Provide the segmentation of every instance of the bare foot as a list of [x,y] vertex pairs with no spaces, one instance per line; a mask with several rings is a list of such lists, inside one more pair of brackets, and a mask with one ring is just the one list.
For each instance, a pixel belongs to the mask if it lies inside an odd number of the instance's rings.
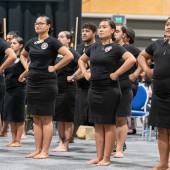
[[[170,156],[168,162],[169,164],[170,162]],[[160,162],[160,160],[157,160],[157,162]]]
[[103,159],[96,158],[91,160],[87,162],[85,163],[87,164],[97,164]]
[[1,132],[3,133],[0,135],[0,137],[7,137],[9,135],[6,133]]
[[16,142],[12,144],[11,143],[11,147],[21,147],[21,143],[20,142]]
[[4,145],[7,147],[11,147],[11,144],[16,143],[12,141]]
[[33,158],[41,152],[36,151],[30,154],[25,156],[25,158]]
[[25,134],[22,134],[21,139],[22,140],[26,140],[27,138]]
[[57,148],[50,150],[53,152],[59,152],[60,148],[60,146],[56,147]]
[[116,152],[114,156],[114,158],[123,158],[124,156],[122,152]]
[[41,153],[33,157],[35,159],[44,159],[49,158],[49,154],[47,153],[45,153],[41,152]]
[[70,150],[66,147],[62,146],[59,146],[54,149],[52,149],[52,152],[68,152]]
[[105,161],[104,160],[100,161],[97,165],[98,166],[106,166],[110,165],[110,161]]
[[159,165],[155,167],[148,170],[167,170],[168,169],[168,165],[167,167],[163,167]]

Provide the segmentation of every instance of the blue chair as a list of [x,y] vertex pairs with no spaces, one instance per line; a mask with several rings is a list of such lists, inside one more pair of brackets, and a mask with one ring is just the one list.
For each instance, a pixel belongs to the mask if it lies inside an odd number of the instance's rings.
[[144,139],[144,131],[145,133],[144,127],[146,116],[148,116],[148,114],[146,110],[146,108],[148,100],[148,96],[146,88],[142,85],[140,85],[139,84],[138,89],[136,96],[133,98],[132,102],[132,106],[131,117],[134,118],[135,122],[135,127],[136,125],[136,118],[142,118],[142,139]]

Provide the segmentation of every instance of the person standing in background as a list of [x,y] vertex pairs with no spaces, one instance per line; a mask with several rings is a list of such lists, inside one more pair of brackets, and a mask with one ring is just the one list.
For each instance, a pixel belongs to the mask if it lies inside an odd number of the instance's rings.
[[[55,115],[53,120],[58,122],[57,123],[57,128],[59,136],[59,146],[52,150],[54,152],[65,152],[69,151],[69,143],[71,139],[73,131],[74,126],[73,121],[74,123],[75,100],[76,102],[76,83],[73,81],[69,82],[67,81],[67,77],[73,74],[77,68],[78,66],[78,60],[80,56],[80,54],[71,48],[72,44],[72,34],[68,31],[63,31],[58,34],[58,40],[73,54],[74,58],[73,60],[64,67],[58,70],[57,71],[58,92],[57,97],[55,109]],[[63,57],[62,55],[58,54],[57,59],[57,63],[60,62]]]
[[[129,45],[127,50],[132,53],[135,57],[136,59],[141,51],[138,48],[134,46],[135,34],[134,30],[132,28],[125,26],[126,31],[124,37],[124,43]],[[139,82],[137,77],[133,76],[133,74],[131,74],[130,73],[129,78],[132,82],[132,86],[133,98],[134,98],[137,92],[138,88],[138,86]],[[134,118],[127,117],[129,118],[127,118],[128,122],[128,134],[131,135],[136,134],[136,132]],[[133,73],[137,68],[137,65],[134,65],[133,69]]]
[[[116,115],[117,115],[116,122],[116,133],[117,145],[115,145],[116,147],[116,152],[114,156],[114,158],[122,158],[124,157],[123,152],[125,148],[125,143],[128,130],[127,123],[127,116],[128,118],[131,114],[131,108],[133,96],[132,87],[132,83],[129,79],[129,74],[133,73],[134,69],[133,67],[121,75],[119,77],[120,86],[122,94],[122,96]],[[116,28],[116,30],[114,34],[115,40],[116,43],[119,44],[132,54],[132,55],[135,54],[133,49],[134,48],[129,45],[124,43],[124,41],[123,41],[125,36],[126,30],[124,26],[117,25]],[[124,61],[122,57],[119,62],[118,68],[122,66],[125,61]],[[135,56],[136,57],[139,55]]]
[[[83,75],[83,73],[82,75],[79,68],[73,75],[68,77],[68,81],[70,82],[72,81],[76,81],[77,85],[77,91],[75,107],[74,122],[74,130],[72,140],[73,142],[74,136],[80,125],[93,125],[91,122],[90,124],[88,119],[89,115],[89,109],[87,97],[88,93],[89,86],[90,82],[85,79]],[[83,43],[78,46],[77,51],[80,55],[83,55],[88,48],[95,43],[95,38],[97,30],[97,26],[93,23],[89,22],[88,23],[84,23],[82,27],[82,39]],[[87,65],[87,69],[89,69],[89,62]]]
[[[5,69],[11,65],[15,60],[17,57],[13,50],[11,49],[9,44],[3,39],[3,35],[2,24],[0,21],[0,128],[1,136],[4,136],[4,134],[2,134],[1,129],[1,114],[3,109],[3,105],[5,90],[5,84],[3,74],[4,69]],[[5,55],[9,57],[8,58],[4,63],[2,63],[5,56]]]
[[[17,31],[12,31],[8,32],[6,40],[11,46],[11,42],[14,37],[19,37],[19,32]],[[3,125],[2,132],[1,136],[7,137],[5,136],[7,136],[8,124],[7,120],[6,119],[5,115],[2,115],[3,119]]]
[[[11,147],[20,147],[21,145],[21,137],[23,132],[25,119],[25,87],[26,83],[25,81],[21,82],[18,81],[19,77],[25,70],[20,60],[20,52],[23,47],[23,43],[24,43],[23,39],[20,37],[16,37],[18,38],[13,38],[11,41],[11,47],[14,51],[17,56],[17,58],[14,63],[14,64],[9,67],[5,69],[5,81],[6,87],[4,103],[4,115],[6,115],[6,121],[11,123],[10,124],[12,135],[12,141],[7,144],[4,146]],[[5,57],[8,58],[8,56]]]
[[11,42],[14,37],[19,37],[20,35],[21,34],[17,31],[11,31],[7,33],[7,37],[6,40],[11,46]]

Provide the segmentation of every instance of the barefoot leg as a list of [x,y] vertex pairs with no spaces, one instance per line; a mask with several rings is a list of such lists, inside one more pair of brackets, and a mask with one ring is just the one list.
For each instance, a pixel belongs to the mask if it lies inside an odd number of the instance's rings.
[[8,147],[13,147],[12,144],[14,144],[16,141],[17,130],[16,123],[14,122],[10,122],[11,131],[12,135],[12,141],[7,144],[4,145]]
[[91,160],[85,163],[90,164],[95,164],[99,163],[102,159],[104,154],[104,146],[105,140],[104,142],[105,138],[104,133],[105,133],[104,130],[104,125],[102,124],[95,124],[95,140],[96,144],[97,158]]
[[33,117],[34,123],[34,135],[36,147],[36,151],[30,154],[25,156],[25,158],[32,158],[39,154],[40,153],[42,149],[43,133],[43,128],[41,118],[41,116],[34,115]]
[[7,132],[8,128],[8,122],[4,121],[3,122],[3,126],[1,136],[6,137],[8,136]]
[[17,122],[16,125],[17,128],[16,141],[14,146],[17,147],[21,146],[21,137],[23,132],[24,126],[24,122]]
[[57,128],[59,136],[59,146],[58,146],[54,149],[52,149],[52,152],[60,152],[60,149],[62,145],[62,141],[64,140],[64,133],[65,129],[64,122],[57,121]]
[[116,154],[113,156],[116,158],[123,158],[123,146],[125,142],[127,136],[127,132],[128,130],[126,117],[117,117],[116,122],[116,135],[117,143]]
[[159,170],[166,169],[164,170],[168,169],[168,165],[169,151],[169,136],[168,129],[160,128],[158,128],[158,145],[160,157],[160,164],[157,166],[151,169],[154,170]]
[[58,130],[60,137],[60,143],[58,147],[52,150],[54,152],[67,152],[69,150],[68,145],[69,147],[69,142],[72,136],[73,130],[73,122],[58,122],[58,128],[59,126]]
[[26,140],[27,139],[25,129],[25,121],[24,123],[23,127],[24,126],[21,138],[21,140]]
[[65,153],[66,152],[69,150],[69,143],[73,133],[73,129],[74,125],[73,122],[64,122],[65,131],[64,134],[64,140],[62,144],[64,145],[62,145],[62,149]]
[[110,157],[111,153],[113,150],[114,145],[116,137],[116,126],[111,124],[109,125],[110,124],[105,124],[104,126],[105,132],[105,136],[104,134],[105,138],[104,152],[104,156],[103,159],[96,165],[101,166],[108,166],[110,163]]
[[72,136],[70,140],[70,143],[74,143],[74,138],[76,135],[76,133],[79,127],[79,125],[75,125],[74,123],[74,127]]
[[42,149],[40,153],[38,155],[34,156],[34,159],[45,159],[49,157],[49,156],[48,152],[51,141],[53,134],[53,127],[52,116],[41,116],[42,123],[43,127],[43,140]]

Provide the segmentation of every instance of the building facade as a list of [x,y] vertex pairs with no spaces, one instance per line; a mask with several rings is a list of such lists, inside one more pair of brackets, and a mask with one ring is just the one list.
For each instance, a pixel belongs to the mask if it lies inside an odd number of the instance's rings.
[[144,49],[149,43],[157,39],[159,39],[163,38],[164,34],[164,27],[166,19],[170,16],[170,1],[168,0],[114,0],[82,0],[82,24],[85,22],[91,21],[97,24],[98,25],[100,21],[104,18],[106,18],[110,19],[114,16],[124,16],[126,21],[126,25],[134,29],[134,30],[136,34],[135,42],[136,46],[140,48],[140,49]]

